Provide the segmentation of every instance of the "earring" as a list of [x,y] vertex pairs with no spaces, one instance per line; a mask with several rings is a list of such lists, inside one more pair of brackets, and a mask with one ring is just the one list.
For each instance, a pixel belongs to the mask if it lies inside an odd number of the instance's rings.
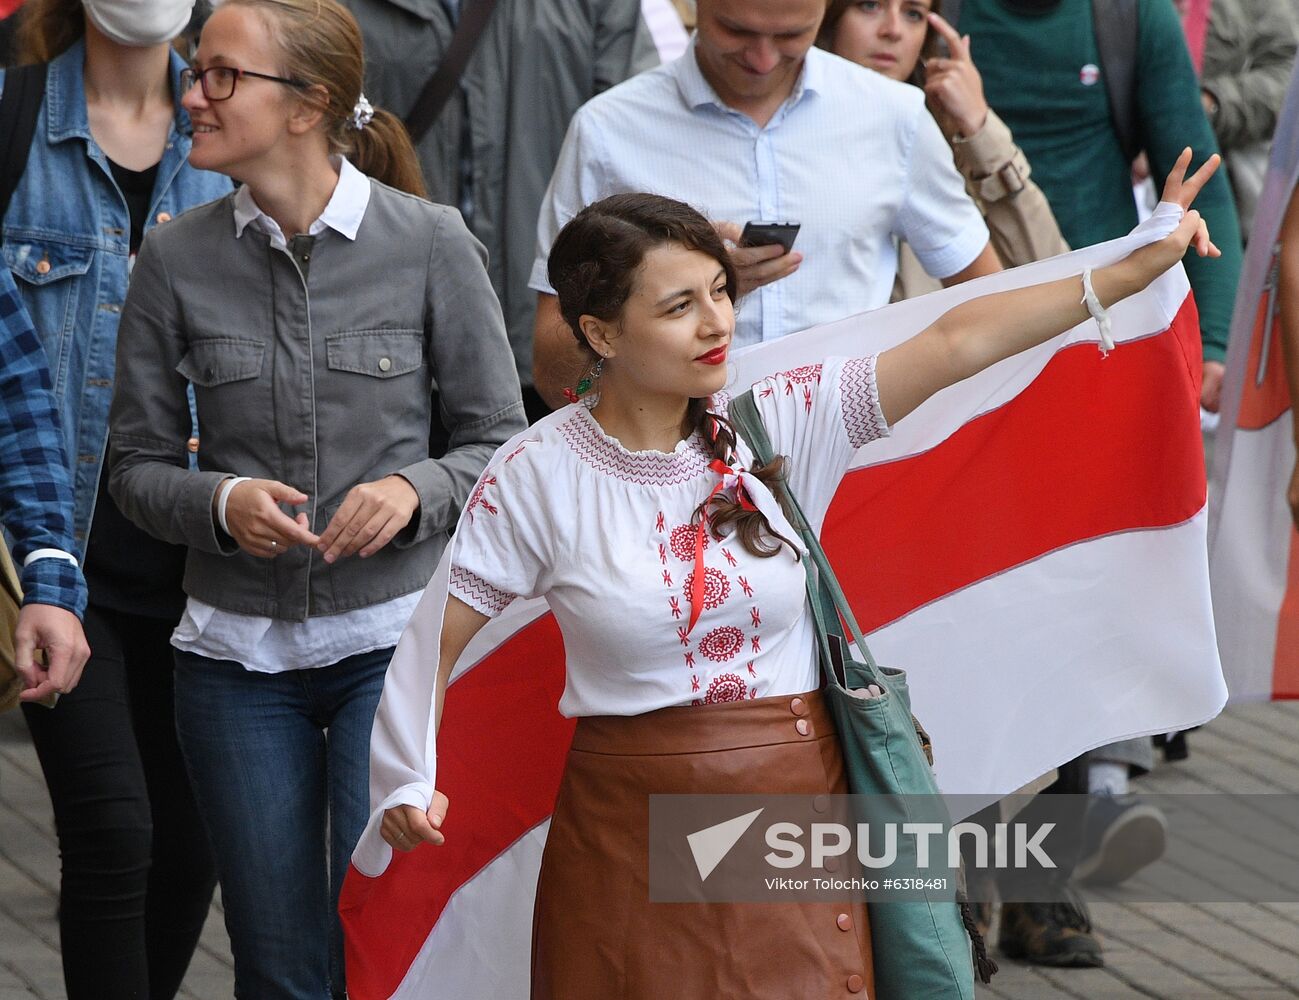
[[579,381],[576,387],[576,395],[581,396],[590,391],[595,381],[599,379],[602,373],[605,357],[601,356],[590,372]]

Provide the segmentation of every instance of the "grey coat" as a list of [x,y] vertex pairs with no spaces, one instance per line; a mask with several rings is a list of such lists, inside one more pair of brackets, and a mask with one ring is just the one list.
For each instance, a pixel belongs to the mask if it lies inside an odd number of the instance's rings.
[[[371,198],[354,242],[329,229],[314,239],[305,280],[295,261],[252,225],[235,238],[232,195],[193,210],[148,234],[136,262],[117,337],[117,380],[111,412],[110,492],[126,515],[156,537],[190,546],[184,584],[189,595],[228,611],[298,621],[370,605],[420,589],[427,583],[468,493],[495,449],[525,425],[499,306],[486,276],[484,251],[455,212],[373,182]],[[231,474],[278,480],[307,493],[311,531],[321,532],[352,486],[395,473],[410,481],[421,498],[417,515],[392,543],[369,558],[347,557],[327,566],[318,553],[297,545],[272,561],[244,554],[214,523],[212,501],[218,483]],[[452,449],[441,459],[429,459],[430,396],[435,374]],[[200,430],[198,472],[186,468],[186,440],[190,432],[186,382],[194,384]]]
[[1233,151],[1250,143],[1271,139],[1290,79],[1299,40],[1299,20],[1287,4],[1271,0],[1214,0],[1211,10],[1202,71],[1202,86],[1215,98],[1219,109],[1210,119],[1224,155],[1229,159]]
[[[489,251],[489,274],[503,306],[508,333],[522,382],[531,384],[532,337],[537,294],[527,287],[535,252],[538,212],[570,120],[576,109],[595,95],[659,61],[640,12],[640,0],[500,0],[464,73],[461,99],[452,98],[417,149],[433,201],[460,205],[460,173],[465,142],[471,149],[473,210],[468,225]],[[440,61],[455,29],[444,0],[344,0],[359,22],[366,42],[366,94],[373,103],[404,117]]]

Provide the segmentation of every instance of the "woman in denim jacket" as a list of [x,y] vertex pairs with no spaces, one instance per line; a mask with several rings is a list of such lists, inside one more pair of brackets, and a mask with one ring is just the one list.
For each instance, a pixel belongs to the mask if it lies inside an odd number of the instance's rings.
[[[348,860],[368,816],[368,742],[389,659],[472,488],[495,448],[524,427],[518,380],[482,248],[454,209],[426,202],[415,155],[400,120],[364,99],[361,34],[352,15],[334,0],[225,0],[205,25],[184,98],[195,128],[191,163],[241,179],[239,190],[156,231],[144,242],[122,317],[112,414],[111,490],[126,514],[155,536],[187,545],[185,614],[176,632],[176,727],[216,859],[239,997],[325,1000],[345,994],[337,898]],[[196,470],[182,468],[186,382],[193,385],[201,434]],[[444,456],[430,455],[430,433],[440,423],[451,445]]]
[[74,537],[90,588],[85,628],[93,653],[80,686],[53,707],[23,706],[53,800],[62,861],[59,917],[68,998],[171,998],[180,986],[206,916],[216,877],[174,734],[170,634],[183,608],[183,548],[158,542],[125,520],[104,490],[104,466],[118,324],[135,250],[145,232],[231,189],[228,178],[189,167],[189,117],[180,106],[179,75],[185,64],[168,45],[187,23],[193,0],[86,0],[28,0],[20,33],[25,62],[49,61],[46,87],[26,166],[3,219],[3,254],[50,362],[75,492]]

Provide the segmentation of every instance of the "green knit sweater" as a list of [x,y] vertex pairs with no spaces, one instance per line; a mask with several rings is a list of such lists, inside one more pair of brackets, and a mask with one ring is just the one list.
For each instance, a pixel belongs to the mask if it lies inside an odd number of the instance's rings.
[[[1032,166],[1033,178],[1045,193],[1067,242],[1077,248],[1124,236],[1137,222],[1128,165],[1111,122],[1094,31],[1091,0],[1065,0],[1041,13],[1018,12],[1003,0],[964,0],[959,29],[972,37],[972,55],[981,73],[989,105],[1006,121]],[[1173,4],[1167,0],[1138,0],[1138,128],[1154,176],[1160,185],[1182,150],[1189,145],[1196,151],[1192,170],[1218,148],[1202,108],[1199,86]],[[1237,216],[1224,169],[1219,171],[1196,201],[1223,256],[1213,261],[1190,253],[1184,262],[1199,307],[1204,358],[1223,361],[1242,257]]]

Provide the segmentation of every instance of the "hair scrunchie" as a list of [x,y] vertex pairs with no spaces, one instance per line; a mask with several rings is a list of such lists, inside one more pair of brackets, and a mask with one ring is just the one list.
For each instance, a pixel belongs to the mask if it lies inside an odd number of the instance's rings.
[[359,131],[365,128],[372,120],[374,116],[374,108],[362,92],[354,107],[349,122],[351,127]]

